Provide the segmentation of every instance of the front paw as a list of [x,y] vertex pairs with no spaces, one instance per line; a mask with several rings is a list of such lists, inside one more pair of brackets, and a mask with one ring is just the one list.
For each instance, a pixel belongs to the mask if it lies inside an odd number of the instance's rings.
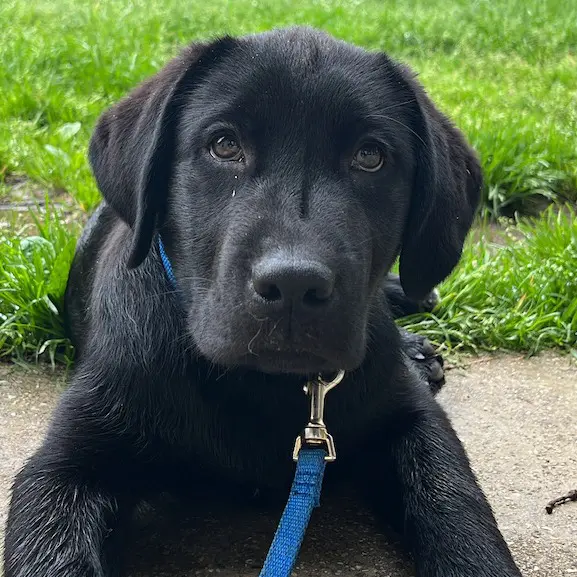
[[430,389],[433,394],[437,394],[445,383],[444,362],[442,355],[437,352],[428,339],[422,336],[404,331],[402,331],[403,349],[408,356],[415,364],[419,371],[429,384]]
[[440,296],[438,290],[434,289],[421,300],[412,300],[404,292],[399,276],[391,273],[389,273],[385,279],[383,287],[387,302],[394,318],[401,318],[419,313],[430,312],[440,303]]
[[419,308],[419,312],[432,312],[439,303],[440,301],[440,295],[439,290],[435,289],[429,293],[423,300],[417,302]]

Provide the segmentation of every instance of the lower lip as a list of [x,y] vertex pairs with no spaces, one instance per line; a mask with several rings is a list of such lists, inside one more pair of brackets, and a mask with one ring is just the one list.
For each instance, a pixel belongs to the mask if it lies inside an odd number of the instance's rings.
[[334,370],[334,367],[325,359],[316,355],[306,352],[283,352],[266,351],[245,358],[246,364],[264,372],[277,373],[290,373],[302,375],[307,375]]

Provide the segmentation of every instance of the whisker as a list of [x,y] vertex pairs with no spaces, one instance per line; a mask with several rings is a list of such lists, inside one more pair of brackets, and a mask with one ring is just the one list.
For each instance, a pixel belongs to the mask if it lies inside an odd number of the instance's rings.
[[283,319],[282,315],[274,324],[270,330],[268,334],[269,338],[272,334],[276,329],[279,324]]
[[199,281],[207,283],[211,283],[213,279],[197,276],[188,276],[184,275],[179,277],[181,280],[190,281]]
[[252,345],[254,342],[258,337],[262,329],[263,325],[261,324],[258,329],[255,335],[252,337],[247,346],[247,349],[250,355],[258,356],[252,349]]
[[233,367],[224,367],[224,371],[218,375],[218,376],[216,379],[217,382],[223,378],[229,373],[232,368]]
[[387,115],[373,115],[373,118],[380,118],[384,119],[389,120],[398,124],[402,126],[412,133],[413,135],[417,137],[426,148],[428,148],[427,144],[418,133],[404,123],[399,120],[394,118]]
[[399,103],[393,104],[383,109],[383,112],[387,112],[387,111],[402,107],[403,106],[416,102],[417,98],[412,98],[410,99]]

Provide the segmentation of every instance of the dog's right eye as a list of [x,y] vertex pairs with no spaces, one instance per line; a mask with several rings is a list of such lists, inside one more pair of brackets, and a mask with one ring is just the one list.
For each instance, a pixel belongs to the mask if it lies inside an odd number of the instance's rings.
[[367,142],[357,150],[351,163],[352,168],[368,172],[376,172],[382,168],[385,162],[385,154],[382,149],[378,144],[371,142]]
[[212,140],[209,147],[210,154],[216,159],[226,161],[238,161],[243,159],[243,152],[241,147],[236,138],[233,134],[221,134]]

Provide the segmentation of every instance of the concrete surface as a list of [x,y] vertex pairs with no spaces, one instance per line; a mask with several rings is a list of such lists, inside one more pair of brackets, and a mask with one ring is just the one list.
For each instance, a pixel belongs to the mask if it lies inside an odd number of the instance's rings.
[[[527,360],[514,355],[465,359],[466,368],[449,370],[446,386],[440,397],[465,445],[481,483],[496,513],[501,528],[524,575],[528,577],[577,577],[577,503],[568,503],[547,516],[544,507],[549,500],[577,486],[577,367],[566,358],[548,354]],[[131,577],[256,576],[274,531],[280,512],[231,510],[207,505],[192,512],[176,502],[160,501],[142,511],[131,546]],[[296,573],[300,577],[319,575],[409,577],[415,574],[395,545],[394,539],[379,533],[368,515],[348,495],[333,502],[323,501],[321,509],[315,515],[304,545]],[[40,441],[51,410],[63,385],[62,375],[29,372],[0,365],[0,525],[3,526],[10,482],[17,469]]]

